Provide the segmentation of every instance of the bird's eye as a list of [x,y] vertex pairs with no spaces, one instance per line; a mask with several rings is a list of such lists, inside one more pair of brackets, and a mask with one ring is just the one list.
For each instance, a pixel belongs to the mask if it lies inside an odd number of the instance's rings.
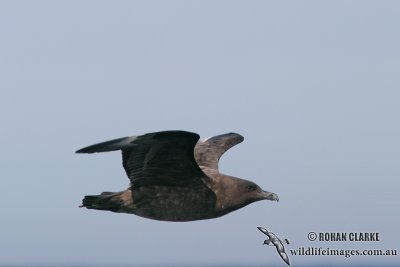
[[246,188],[248,191],[253,191],[257,189],[257,186],[253,184],[249,185],[247,185]]

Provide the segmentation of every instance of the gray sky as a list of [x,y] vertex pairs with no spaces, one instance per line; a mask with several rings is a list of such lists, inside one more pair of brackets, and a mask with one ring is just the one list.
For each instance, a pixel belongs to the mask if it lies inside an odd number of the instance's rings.
[[[1,127],[0,264],[141,264],[208,263],[269,264],[284,265],[274,249],[260,245],[265,238],[255,227],[260,225],[293,242],[286,249],[311,246],[347,249],[399,249],[400,126],[399,122],[400,108],[400,4],[396,1],[0,1],[0,117]],[[158,222],[131,215],[78,209],[83,195],[123,189],[128,185],[118,152],[90,155],[75,155],[74,151],[84,146],[114,138],[168,129],[190,130],[206,137],[233,131],[243,134],[246,141],[228,152],[221,161],[221,171],[252,180],[265,189],[280,195],[280,203],[259,202],[215,220],[181,223]],[[377,243],[328,243],[307,241],[309,231],[322,232],[380,232],[382,241]],[[294,264],[327,263],[349,264],[367,263],[399,263],[399,257],[290,257]]]

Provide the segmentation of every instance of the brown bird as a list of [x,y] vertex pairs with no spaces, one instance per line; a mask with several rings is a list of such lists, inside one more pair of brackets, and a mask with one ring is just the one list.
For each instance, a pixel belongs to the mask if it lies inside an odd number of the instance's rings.
[[243,141],[243,137],[235,132],[216,136],[204,141],[199,141],[199,134],[183,131],[164,131],[135,136],[121,138],[93,145],[76,151],[76,153],[92,153],[122,150],[123,166],[131,182],[129,188],[120,192],[104,192],[99,195],[85,196],[81,206],[90,209],[106,210],[123,213],[130,213],[147,218],[165,221],[189,221],[216,218],[243,207],[253,202],[266,199],[278,201],[278,196],[274,193],[264,191],[254,182],[222,174],[218,170],[219,159],[226,150]]

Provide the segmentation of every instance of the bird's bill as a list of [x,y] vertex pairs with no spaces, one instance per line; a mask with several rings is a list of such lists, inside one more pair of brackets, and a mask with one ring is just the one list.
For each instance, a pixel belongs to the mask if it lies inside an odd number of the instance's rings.
[[266,191],[262,191],[262,195],[263,199],[267,199],[273,201],[277,201],[278,203],[279,199],[279,198],[277,194],[270,192]]

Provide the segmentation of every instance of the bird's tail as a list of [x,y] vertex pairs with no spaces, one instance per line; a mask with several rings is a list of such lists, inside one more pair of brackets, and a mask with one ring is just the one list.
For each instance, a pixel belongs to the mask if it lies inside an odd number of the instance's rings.
[[85,196],[80,207],[85,207],[89,209],[106,210],[117,212],[121,211],[121,203],[120,192],[116,193],[112,192],[104,192],[99,195],[91,195]]

